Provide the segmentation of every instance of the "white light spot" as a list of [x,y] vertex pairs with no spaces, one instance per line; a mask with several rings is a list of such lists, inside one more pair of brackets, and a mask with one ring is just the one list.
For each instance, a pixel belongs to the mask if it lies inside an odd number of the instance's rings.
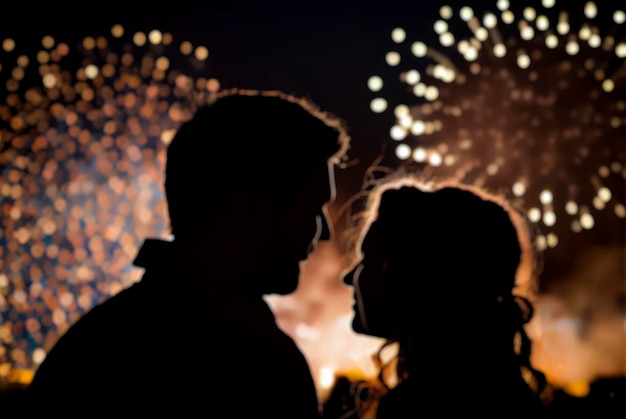
[[411,115],[405,115],[400,118],[399,119],[399,123],[403,128],[407,129],[411,128],[413,121]]
[[381,90],[383,86],[383,81],[381,77],[377,76],[371,76],[368,80],[367,84],[369,89],[373,92],[377,92]]
[[385,60],[388,65],[393,67],[398,65],[400,63],[401,59],[399,52],[391,51],[386,54],[385,59]]
[[525,69],[529,67],[530,65],[530,58],[528,55],[524,54],[520,54],[517,58],[517,63],[520,68]]
[[593,48],[598,48],[601,44],[601,39],[600,35],[594,33],[589,37],[588,44]]
[[540,202],[545,205],[551,203],[553,200],[553,196],[550,190],[543,190],[540,194]]
[[416,70],[412,69],[414,70],[409,70],[406,74],[406,82],[411,85],[413,85],[419,82],[421,77],[420,78],[420,73]]
[[395,151],[396,153],[397,158],[401,160],[407,160],[411,155],[411,148],[407,145],[405,144],[401,144],[397,146]]
[[425,92],[424,96],[427,100],[432,101],[436,100],[439,96],[439,91],[437,87],[435,86],[428,86],[425,91]]
[[506,47],[504,44],[500,43],[499,43],[495,45],[493,51],[495,56],[499,58],[501,58],[505,56],[506,54]]
[[502,13],[502,19],[504,23],[509,24],[513,23],[514,19],[514,15],[512,11],[508,10],[507,10]]
[[589,230],[593,228],[595,220],[594,219],[592,215],[588,213],[586,213],[581,215],[580,219],[580,223],[583,228],[587,230]]
[[524,195],[526,191],[526,186],[523,182],[519,181],[518,181],[512,185],[512,191],[514,195],[519,197]]
[[558,244],[558,239],[557,235],[553,233],[549,233],[547,236],[547,246],[551,248],[553,248],[557,246]]
[[431,166],[437,167],[441,165],[443,160],[441,155],[437,152],[433,152],[428,156],[428,161]]
[[154,30],[150,31],[148,35],[148,40],[154,45],[160,44],[162,41],[163,37],[162,33],[158,30]]
[[528,212],[528,217],[531,222],[537,222],[540,220],[541,216],[541,211],[537,208],[531,208]]
[[475,32],[476,39],[477,39],[482,42],[486,41],[488,37],[488,32],[486,28],[482,27],[478,28],[477,28]]
[[578,211],[578,205],[573,201],[568,201],[565,206],[565,208],[566,212],[570,215],[575,215]]
[[592,19],[596,17],[598,12],[597,7],[595,3],[590,1],[586,3],[584,9],[584,13],[587,18]]
[[556,214],[552,211],[546,211],[543,215],[543,223],[547,226],[553,226],[556,222]]
[[497,24],[497,17],[492,13],[487,13],[483,18],[483,24],[486,28],[490,29],[494,28]]
[[391,36],[393,41],[396,43],[403,43],[406,38],[406,33],[404,29],[399,27],[394,29],[393,30]]
[[535,244],[538,250],[541,251],[545,250],[547,245],[545,236],[541,235],[540,235],[538,236],[537,236]]
[[392,139],[396,141],[400,141],[406,138],[407,132],[405,129],[398,125],[394,125],[390,130],[390,135]]
[[553,49],[557,47],[558,45],[558,39],[556,35],[552,34],[551,34],[547,36],[546,35],[545,42],[547,47],[551,49]]
[[55,75],[51,73],[46,73],[43,77],[42,81],[44,86],[45,87],[49,89],[53,88],[56,84],[57,83],[57,79]]
[[598,196],[601,200],[605,202],[609,202],[612,198],[612,194],[610,190],[606,187],[603,187],[598,190]]
[[468,48],[464,56],[464,58],[468,61],[475,61],[478,55],[478,51],[476,49],[476,48],[471,47],[469,48]]
[[397,118],[401,118],[402,116],[407,115],[409,114],[409,110],[408,106],[404,105],[399,105],[394,109],[394,113]]
[[418,41],[412,44],[411,50],[413,54],[417,57],[423,57],[426,55],[427,51],[427,47],[425,43]]
[[387,108],[387,101],[383,98],[376,98],[371,101],[370,106],[371,110],[376,113],[380,113],[384,112]]
[[579,31],[578,37],[582,40],[588,40],[591,36],[592,33],[590,28],[588,27],[590,26],[583,26]]
[[448,19],[452,18],[453,14],[452,8],[449,6],[445,5],[440,8],[440,16],[444,19]]
[[425,94],[426,89],[426,85],[425,84],[420,82],[421,83],[418,83],[414,86],[413,91],[414,95],[418,97],[423,97]]
[[607,79],[602,82],[602,88],[606,93],[614,91],[615,85],[614,81],[610,79]]
[[566,35],[569,32],[570,28],[569,23],[566,21],[560,21],[557,25],[557,32],[562,35]]
[[443,20],[437,20],[434,24],[433,28],[436,33],[440,35],[448,31],[448,23]]
[[441,34],[439,38],[441,44],[446,47],[449,47],[453,45],[455,40],[453,34],[449,32],[448,32]]
[[598,210],[602,210],[605,208],[606,204],[599,196],[595,196],[592,201],[592,203],[595,209]]
[[425,131],[425,125],[423,121],[421,120],[416,120],[418,121],[414,121],[411,127],[411,133],[416,136],[422,135]]
[[460,9],[460,16],[464,21],[468,21],[474,17],[474,13],[472,9],[470,7],[466,6],[465,6]]
[[413,160],[420,163],[425,161],[427,156],[426,150],[421,147],[417,147],[413,152]]
[[523,11],[523,15],[525,19],[529,21],[533,21],[536,17],[536,12],[534,8],[530,7],[526,7]]
[[528,41],[529,40],[531,40],[534,36],[534,30],[531,26],[527,26],[523,28],[520,33],[521,38]]
[[93,64],[90,64],[85,67],[85,75],[90,79],[95,79],[97,76],[99,72],[98,68],[97,66]]
[[539,30],[544,31],[548,29],[549,27],[549,19],[544,15],[539,15],[536,21],[536,25]]
[[566,48],[566,52],[570,55],[575,55],[579,52],[580,48],[577,42],[575,41],[569,41],[566,45],[565,50]]

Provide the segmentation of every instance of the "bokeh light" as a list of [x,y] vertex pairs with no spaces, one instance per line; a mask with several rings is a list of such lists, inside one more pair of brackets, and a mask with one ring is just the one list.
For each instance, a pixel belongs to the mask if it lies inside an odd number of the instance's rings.
[[197,47],[196,58],[182,56],[188,41],[176,42],[171,35],[155,29],[148,33],[127,31],[120,25],[113,25],[108,36],[88,36],[73,45],[45,35],[40,41],[43,49],[32,56],[23,53],[12,38],[2,41],[1,65],[10,71],[0,73],[0,203],[0,381],[13,370],[33,370],[44,360],[47,353],[69,326],[93,307],[138,280],[143,272],[130,264],[145,237],[169,238],[169,221],[162,188],[165,150],[180,124],[191,116],[197,106],[211,100],[221,87],[217,77],[207,78],[201,61],[209,55],[207,47]]
[[[543,1],[543,7],[535,8],[498,0],[495,4],[499,12],[476,12],[468,5],[455,10],[448,6],[442,8],[432,27],[432,38],[439,37],[439,46],[423,42],[425,34],[405,29],[401,45],[395,28],[392,34],[393,43],[385,58],[387,70],[377,69],[377,86],[388,86],[388,96],[372,88],[372,77],[367,87],[392,108],[405,107],[408,111],[390,121],[389,135],[396,148],[394,155],[405,164],[417,164],[434,177],[453,178],[508,195],[516,206],[539,211],[531,218],[545,234],[566,230],[570,233],[592,229],[602,214],[621,217],[625,199],[626,127],[626,44],[623,39],[624,12],[587,2],[582,9],[560,12],[554,2]],[[604,176],[599,176],[598,167],[604,167]],[[572,204],[583,211],[572,213]],[[608,21],[607,30],[599,25]]]

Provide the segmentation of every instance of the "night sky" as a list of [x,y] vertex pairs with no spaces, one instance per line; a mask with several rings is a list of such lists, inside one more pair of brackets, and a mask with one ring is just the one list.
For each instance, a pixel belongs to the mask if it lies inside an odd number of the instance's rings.
[[[194,2],[52,2],[45,4],[23,1],[3,6],[0,17],[0,130],[10,128],[9,83],[13,68],[27,73],[19,83],[20,93],[33,86],[45,91],[38,56],[45,34],[70,47],[71,53],[60,61],[61,70],[71,71],[72,84],[92,61],[101,66],[106,48],[119,58],[131,51],[134,71],[146,53],[170,60],[169,75],[181,72],[194,80],[217,79],[222,89],[278,90],[309,99],[346,122],[352,140],[347,169],[336,171],[337,200],[329,213],[341,225],[340,207],[361,188],[367,169],[382,156],[382,166],[397,167],[396,144],[420,146],[429,139],[415,135],[396,143],[389,138],[397,103],[406,104],[421,112],[424,102],[406,80],[406,71],[416,68],[425,75],[426,62],[411,55],[411,43],[418,40],[449,55],[467,76],[470,64],[462,60],[457,43],[445,50],[434,28],[443,4],[453,6],[455,16],[448,22],[457,42],[473,35],[457,13],[463,5],[472,6],[477,18],[489,11],[498,13],[497,0],[411,1],[394,0],[378,2]],[[554,229],[558,234],[558,246],[545,251],[539,293],[549,298],[539,311],[580,317],[607,338],[589,349],[555,332],[545,345],[556,353],[550,372],[563,362],[570,377],[588,377],[615,361],[607,354],[605,342],[623,353],[623,345],[615,340],[624,326],[624,281],[626,269],[626,218],[617,217],[619,204],[626,215],[626,141],[626,78],[617,79],[611,95],[601,90],[592,70],[618,64],[626,74],[624,60],[602,61],[614,51],[603,54],[581,40],[584,52],[571,59],[565,52],[565,38],[578,36],[586,0],[557,0],[556,9],[544,10],[541,0],[509,1],[517,20],[506,28],[507,60],[496,60],[492,49],[481,57],[482,68],[492,67],[463,88],[439,81],[441,106],[468,105],[462,119],[441,118],[448,131],[439,130],[432,140],[460,148],[462,130],[470,126],[476,146],[472,151],[485,167],[498,152],[507,160],[493,180],[509,193],[519,170],[527,170],[536,202],[542,188],[554,190],[555,201],[576,187],[587,188],[588,195],[580,199],[593,211],[595,226],[574,234],[571,223],[582,211],[560,218]],[[20,169],[17,157],[0,168],[0,228],[0,250],[5,269],[0,269],[0,297],[7,295],[4,307],[0,298],[0,349],[23,348],[18,354],[0,353],[0,368],[4,358],[19,368],[31,368],[70,323],[99,302],[136,279],[127,265],[134,249],[152,230],[167,231],[160,176],[162,162],[152,154],[142,155],[132,164],[149,166],[126,182],[109,183],[114,171],[66,157],[56,174],[75,177],[63,184],[55,177]],[[307,275],[335,292],[324,294],[326,315],[314,325],[327,335],[307,349],[320,363],[328,347],[342,353],[347,334],[334,334],[334,321],[352,297],[334,276],[312,270]],[[533,5],[556,24],[559,10],[569,9],[572,32],[563,35],[559,53],[547,50],[544,33],[524,44],[518,24],[524,7]],[[514,112],[501,112],[500,104],[515,102],[513,90],[496,88],[491,74],[509,72],[501,79],[529,87],[529,120]],[[614,25],[611,12],[625,5],[598,1],[601,12],[593,21],[603,37],[614,36],[617,42],[626,41],[626,24]],[[621,159],[620,167],[602,179],[613,193],[605,208],[593,208],[589,194],[597,192],[588,180]],[[22,174],[40,189],[27,194],[20,205],[37,210],[31,214],[4,200],[13,190],[11,176]],[[132,34],[156,30],[174,35],[171,46],[156,45],[132,46]],[[520,45],[550,57],[526,71],[514,61]],[[313,313],[306,302],[318,298],[313,291],[294,296],[299,312],[294,315],[293,328]],[[180,52],[181,41],[208,47],[209,57],[203,63]],[[173,119],[166,109],[158,120],[158,134],[151,134],[161,153],[167,144],[162,135]],[[576,153],[586,139],[593,158],[578,170],[568,163],[580,158]],[[86,37],[105,37],[108,45],[98,52],[82,46]],[[390,104],[382,114],[373,113],[369,106],[374,97],[385,97]],[[549,93],[555,94],[564,106],[540,108],[535,105]],[[379,74],[386,84],[380,94],[368,90],[368,78]],[[395,48],[403,54],[402,64],[394,67],[385,63],[386,53]],[[482,132],[499,128],[503,145],[499,151]],[[2,325],[13,321],[14,343],[2,343]],[[317,266],[333,267],[339,255],[320,253]],[[89,158],[107,163],[128,163],[128,156],[110,162],[105,152],[91,153]],[[542,160],[533,153],[537,150],[556,165],[539,176]],[[391,33],[398,26],[406,31],[406,40],[394,45]],[[560,77],[554,68],[570,59],[573,70]],[[109,218],[90,223],[90,230],[81,224],[100,211]],[[111,27],[120,23],[126,31],[120,40],[112,36]],[[7,37],[16,41],[16,48],[7,54],[1,44]],[[99,126],[88,141],[103,142],[105,130]],[[117,103],[114,117],[123,120],[130,112]],[[131,204],[142,209],[141,216],[119,210]],[[84,273],[96,273],[85,286],[75,280]],[[514,146],[513,124],[526,136]],[[595,87],[588,89],[577,75],[583,72]],[[26,144],[24,153],[47,155]],[[111,228],[113,218],[125,220],[118,230]],[[21,53],[30,57],[30,65],[18,64]],[[12,142],[0,140],[0,157]],[[584,69],[585,52],[591,56],[592,68]],[[70,134],[69,125],[60,125],[61,136]],[[100,193],[82,190],[94,183]],[[70,224],[80,226],[74,234],[67,234]],[[70,187],[81,187],[81,193],[67,194]],[[554,321],[537,315],[547,328]],[[621,120],[615,128],[607,122],[613,117]],[[540,83],[529,83],[531,69]],[[563,199],[557,202],[562,214],[566,207]],[[51,224],[55,233],[40,234]],[[71,147],[79,137],[63,140]],[[606,149],[618,150],[622,155],[610,155]],[[562,89],[553,87],[563,81],[568,85]],[[584,133],[568,138],[570,130]],[[534,118],[541,123],[522,126]],[[552,139],[555,146],[541,148]],[[537,226],[546,227],[545,221],[538,219]],[[460,278],[477,282],[482,278]],[[580,353],[589,355],[580,362]],[[89,131],[89,123],[79,127]],[[462,160],[470,154],[458,153]],[[66,108],[76,110],[75,102]]]
[[[42,35],[49,34],[67,43],[78,42],[86,36],[110,35],[111,25],[120,23],[130,32],[157,29],[174,33],[177,40],[187,39],[207,46],[210,53],[206,66],[196,74],[218,78],[223,88],[279,89],[288,93],[309,97],[323,109],[343,118],[349,127],[352,140],[350,155],[354,164],[337,175],[338,202],[343,202],[359,190],[365,169],[382,153],[386,153],[385,164],[394,165],[398,163],[389,147],[389,123],[369,110],[372,95],[366,87],[369,76],[385,71],[384,56],[391,46],[390,33],[394,27],[403,27],[414,32],[423,27],[421,39],[428,44],[438,42],[432,28],[442,4],[447,4],[456,8],[469,3],[478,14],[482,10],[496,10],[494,1],[405,2],[389,1],[375,3],[289,2],[265,4],[249,2],[182,2],[144,5],[111,3],[93,3],[77,9],[74,4],[59,2],[37,8],[26,2],[9,7],[0,30],[0,38],[13,37],[22,51],[40,49]],[[568,7],[581,9],[585,1],[567,2]],[[595,233],[594,239],[603,240],[603,233]],[[611,226],[606,229],[615,236],[615,229]],[[530,3],[540,5],[539,0]]]

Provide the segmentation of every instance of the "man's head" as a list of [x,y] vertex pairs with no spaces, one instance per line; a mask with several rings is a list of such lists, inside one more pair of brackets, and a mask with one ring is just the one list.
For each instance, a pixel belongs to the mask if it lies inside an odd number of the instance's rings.
[[[196,240],[203,236],[212,241],[220,231],[219,240],[235,241],[241,263],[250,265],[269,284],[259,284],[263,292],[289,293],[297,286],[298,262],[306,258],[307,248],[323,228],[328,230],[323,206],[334,198],[334,181],[331,167],[345,156],[349,139],[340,121],[321,112],[309,102],[277,92],[233,91],[224,94],[213,103],[199,110],[191,120],[182,126],[168,148],[165,187],[172,229],[176,241]],[[295,267],[295,279],[281,279],[281,270],[291,267],[292,262]],[[207,247],[220,245],[208,242]]]

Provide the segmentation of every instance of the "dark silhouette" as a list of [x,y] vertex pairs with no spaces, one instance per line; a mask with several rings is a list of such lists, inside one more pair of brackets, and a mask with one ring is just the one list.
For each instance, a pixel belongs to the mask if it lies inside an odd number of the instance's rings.
[[562,390],[556,390],[554,396],[551,406],[552,417],[556,419],[583,418],[615,419],[623,418],[626,411],[626,377],[622,376],[620,377],[613,377],[601,378],[591,383],[589,393],[584,397],[579,398],[569,395]]
[[496,418],[540,418],[546,415],[539,395],[545,384],[544,376],[532,368],[529,362],[530,343],[522,327],[532,316],[532,307],[528,300],[513,294],[521,253],[520,238],[513,219],[513,213],[504,203],[472,189],[450,184],[428,189],[411,180],[385,181],[372,194],[358,245],[362,261],[344,277],[344,282],[354,286],[356,303],[353,328],[356,332],[388,339],[400,344],[396,367],[399,384],[380,399],[376,418],[416,417],[423,413],[442,417],[463,415]]
[[142,280],[91,310],[64,334],[39,368],[28,391],[32,406],[44,412],[74,416],[176,413],[176,417],[224,417],[315,418],[319,416],[315,387],[306,360],[293,341],[277,327],[273,315],[261,296],[292,293],[298,285],[299,268],[318,240],[328,240],[331,234],[326,215],[326,204],[334,198],[334,165],[344,157],[349,139],[339,120],[321,112],[309,102],[276,92],[235,91],[222,94],[214,103],[199,110],[192,120],[182,126],[168,148],[165,187],[174,241],[146,240],[134,263],[146,269]]

